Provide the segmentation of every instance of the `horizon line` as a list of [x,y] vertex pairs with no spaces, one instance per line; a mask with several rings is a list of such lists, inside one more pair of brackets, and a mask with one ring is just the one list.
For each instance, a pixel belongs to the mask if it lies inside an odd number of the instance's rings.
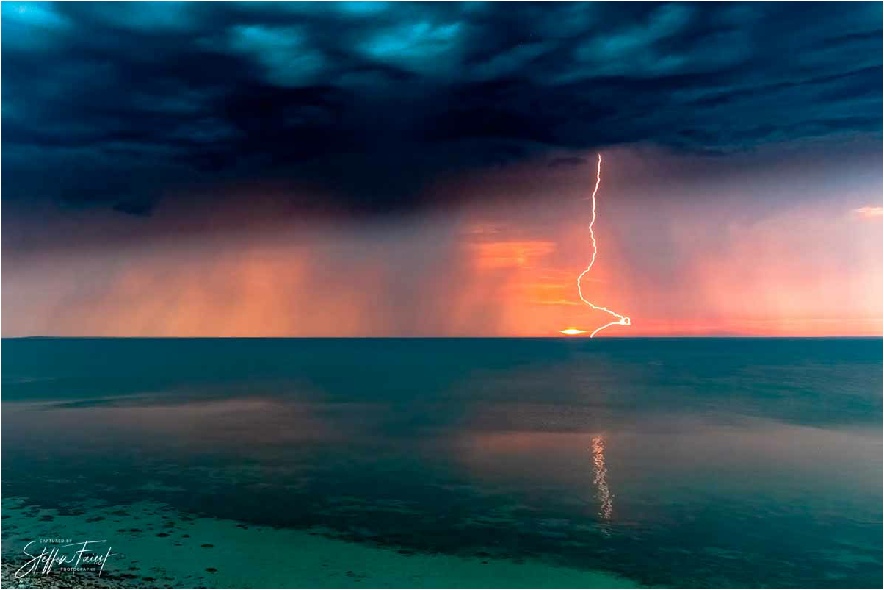
[[664,335],[642,336],[607,336],[603,338],[591,338],[584,336],[551,335],[547,336],[472,336],[468,335],[450,336],[398,336],[394,335],[380,336],[126,336],[58,335],[0,336],[0,340],[54,339],[109,340],[238,340],[242,339],[259,340],[361,340],[380,339],[451,340],[455,339],[470,340],[494,339],[499,340],[566,340],[573,341],[586,340],[650,340],[673,339],[825,339],[884,339],[884,334],[873,335],[863,334],[849,335],[765,335],[743,334],[715,334],[711,335]]

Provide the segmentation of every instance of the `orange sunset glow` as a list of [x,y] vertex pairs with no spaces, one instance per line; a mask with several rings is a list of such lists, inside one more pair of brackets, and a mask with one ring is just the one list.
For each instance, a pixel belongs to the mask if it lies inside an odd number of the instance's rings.
[[588,333],[588,331],[575,328],[571,327],[573,328],[568,328],[560,331],[562,334],[571,336],[575,335],[579,335]]
[[[587,191],[591,189],[592,170],[547,173],[547,184],[522,181],[531,170],[518,169],[461,189],[490,191],[489,204],[400,222],[354,226],[283,220],[273,198],[259,199],[249,216],[219,205],[210,216],[192,217],[186,209],[158,211],[151,224],[229,228],[220,233],[137,237],[143,222],[108,215],[104,233],[138,241],[115,248],[13,249],[3,252],[6,276],[3,335],[188,336],[586,336],[611,318],[580,303],[575,280],[590,258]],[[582,284],[587,298],[632,317],[631,327],[612,326],[596,337],[703,335],[880,335],[882,310],[881,218],[853,212],[860,208],[819,201],[787,207],[753,218],[751,204],[729,188],[701,205],[658,198],[652,209],[640,201],[646,196],[622,180],[629,153],[615,153],[605,160],[611,172],[599,196],[599,257]],[[50,235],[86,241],[74,214],[42,217]],[[559,186],[554,202],[547,195],[549,184]],[[24,244],[32,234],[9,234]],[[858,193],[855,200],[869,202],[871,197]]]

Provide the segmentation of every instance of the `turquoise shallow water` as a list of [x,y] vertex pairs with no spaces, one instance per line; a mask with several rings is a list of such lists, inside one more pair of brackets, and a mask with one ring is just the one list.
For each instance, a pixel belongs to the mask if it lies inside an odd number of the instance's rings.
[[[882,343],[880,339],[348,340],[202,340],[29,339],[3,341],[2,495],[18,502],[4,511],[4,558],[14,560],[21,540],[79,517],[101,535],[105,518],[108,538],[146,553],[135,568],[161,567],[173,552],[179,564],[165,585],[195,584],[185,570],[205,575],[207,548],[185,541],[213,527],[186,532],[181,521],[227,523],[250,538],[230,541],[229,547],[253,546],[258,538],[302,554],[311,552],[307,538],[348,542],[314,549],[333,558],[301,563],[288,578],[284,560],[268,562],[280,577],[224,578],[229,558],[201,583],[221,586],[252,581],[306,586],[319,566],[341,570],[329,585],[403,586],[440,585],[433,568],[451,573],[453,585],[515,585],[502,569],[489,576],[479,567],[520,566],[551,586],[579,584],[549,572],[601,571],[643,585],[701,587],[880,587],[882,583]],[[151,549],[141,537],[151,526]]]

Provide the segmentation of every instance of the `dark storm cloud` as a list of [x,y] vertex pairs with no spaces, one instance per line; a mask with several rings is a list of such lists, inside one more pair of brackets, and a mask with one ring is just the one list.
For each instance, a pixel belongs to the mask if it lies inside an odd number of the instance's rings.
[[587,160],[584,158],[573,156],[568,157],[562,157],[553,159],[548,163],[548,167],[554,168],[581,166],[585,164]]
[[574,163],[563,151],[639,143],[704,153],[751,149],[762,144],[836,135],[881,135],[882,11],[880,3],[749,4],[543,3],[224,3],[4,3],[2,7],[3,95],[2,99],[4,187],[7,199],[54,198],[73,205],[107,204],[125,213],[147,215],[160,197],[256,181],[314,188],[310,194],[350,212],[402,211],[416,206],[419,190],[448,171],[501,165],[533,156]]

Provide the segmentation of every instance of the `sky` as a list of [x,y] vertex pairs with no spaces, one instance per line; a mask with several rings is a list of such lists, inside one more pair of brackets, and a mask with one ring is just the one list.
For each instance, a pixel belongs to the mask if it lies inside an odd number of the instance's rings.
[[878,3],[230,3],[2,3],[2,336],[558,336],[565,327],[591,331],[611,319],[579,301],[576,279],[592,257],[589,227],[597,154],[603,159],[594,228],[598,257],[582,288],[587,299],[631,318],[631,326],[612,326],[599,336],[761,335],[766,336],[882,335],[882,5]]

